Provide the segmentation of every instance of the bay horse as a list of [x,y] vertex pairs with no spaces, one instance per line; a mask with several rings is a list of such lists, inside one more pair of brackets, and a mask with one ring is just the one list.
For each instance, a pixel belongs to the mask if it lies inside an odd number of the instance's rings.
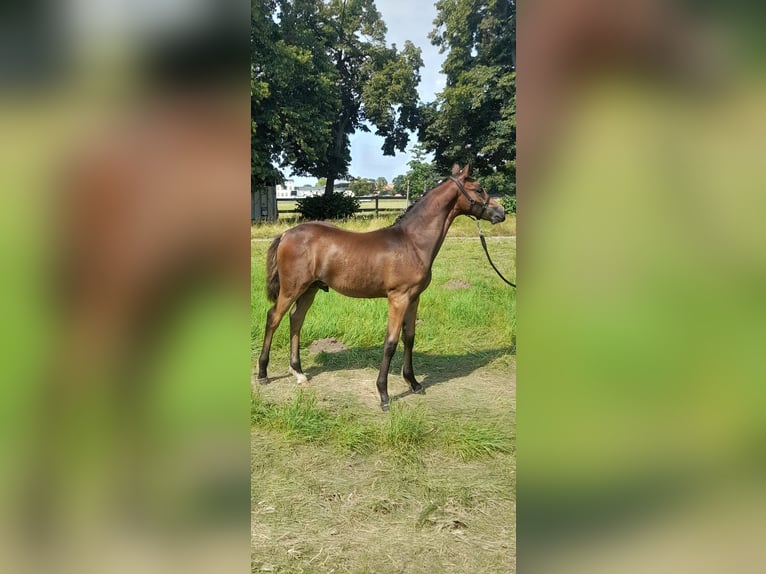
[[388,371],[401,334],[404,342],[404,362],[402,374],[414,393],[423,393],[423,387],[415,378],[412,361],[417,309],[420,295],[431,282],[431,268],[453,220],[460,215],[467,215],[496,224],[505,220],[504,207],[487,194],[470,174],[470,164],[462,169],[455,163],[451,176],[414,203],[392,226],[364,233],[351,232],[323,222],[307,222],[290,229],[274,239],[267,253],[267,295],[274,304],[268,312],[262,351],[259,358],[259,383],[268,384],[267,370],[273,335],[284,315],[290,309],[290,371],[301,384],[308,380],[302,370],[300,356],[300,331],[307,312],[320,288],[326,291],[331,288],[347,296],[359,298],[387,298],[389,311],[382,361],[376,383],[383,411],[389,410]]

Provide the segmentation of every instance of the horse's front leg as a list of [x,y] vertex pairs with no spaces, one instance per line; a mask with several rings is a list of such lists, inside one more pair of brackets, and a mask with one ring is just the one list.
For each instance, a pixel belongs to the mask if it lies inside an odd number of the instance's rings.
[[404,347],[403,367],[402,374],[404,378],[409,384],[413,393],[423,393],[423,387],[415,378],[412,359],[415,335],[415,329],[419,299],[418,295],[410,304],[405,313],[403,323],[402,336]]
[[389,307],[388,321],[386,337],[384,343],[382,363],[376,383],[380,397],[382,410],[387,411],[389,407],[388,384],[388,374],[391,360],[395,352],[398,342],[405,314],[410,302],[406,296],[400,295],[390,295],[388,299]]

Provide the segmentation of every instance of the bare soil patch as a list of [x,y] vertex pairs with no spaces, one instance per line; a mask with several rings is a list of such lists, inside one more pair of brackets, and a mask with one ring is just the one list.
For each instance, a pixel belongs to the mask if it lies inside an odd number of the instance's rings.
[[341,341],[334,337],[329,337],[322,339],[313,341],[309,346],[308,349],[310,353],[317,354],[322,352],[329,353],[335,353],[348,350],[348,347]]
[[444,284],[444,288],[449,290],[466,289],[471,287],[470,282],[460,279],[451,279]]

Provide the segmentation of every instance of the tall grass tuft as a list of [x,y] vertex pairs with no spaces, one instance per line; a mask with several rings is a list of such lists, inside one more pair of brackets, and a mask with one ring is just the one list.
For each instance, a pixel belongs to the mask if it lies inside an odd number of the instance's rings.
[[414,449],[420,448],[426,444],[433,432],[433,428],[429,423],[424,412],[421,408],[411,406],[401,403],[393,403],[388,416],[380,429],[380,444],[397,454],[406,455],[412,453]]
[[252,422],[283,432],[286,436],[304,442],[310,442],[325,441],[329,436],[333,427],[333,418],[329,412],[317,406],[315,394],[299,389],[290,402],[282,405],[266,404],[258,392],[254,393],[251,409],[251,418]]
[[514,443],[513,438],[508,431],[493,423],[458,422],[451,425],[440,437],[445,448],[458,456],[463,460],[475,459],[500,453],[512,453]]
[[365,425],[354,415],[347,410],[338,414],[334,420],[333,431],[331,437],[332,442],[343,451],[349,451],[361,454],[370,454],[376,450],[379,442],[376,428],[370,425]]
[[312,393],[299,389],[293,399],[283,407],[279,421],[280,425],[287,435],[297,438],[307,442],[312,442],[326,439],[332,429],[332,419],[330,414],[325,410],[318,407],[316,403],[316,396]]

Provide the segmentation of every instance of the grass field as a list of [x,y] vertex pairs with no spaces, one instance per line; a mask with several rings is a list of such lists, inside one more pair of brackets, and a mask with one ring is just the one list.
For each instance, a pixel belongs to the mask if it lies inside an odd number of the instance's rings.
[[[411,395],[401,376],[401,344],[392,365],[388,388],[394,401],[388,415],[380,411],[374,382],[381,357],[387,310],[385,300],[350,299],[333,292],[319,294],[307,317],[302,334],[303,367],[311,381],[301,388],[288,373],[288,328],[286,319],[276,334],[272,350],[269,386],[255,385],[252,406],[252,572],[462,572],[515,572],[515,292],[499,280],[487,263],[472,221],[459,217],[435,262],[432,282],[421,298],[414,357],[415,373],[427,389],[425,395]],[[267,305],[264,287],[266,240],[284,230],[284,223],[252,228],[252,347],[259,352]],[[511,218],[501,226],[485,226],[493,259],[512,278],[515,274],[515,221]],[[334,336],[349,348],[337,353],[309,353],[310,342]],[[393,218],[348,221],[345,226],[361,230],[387,225]]]

